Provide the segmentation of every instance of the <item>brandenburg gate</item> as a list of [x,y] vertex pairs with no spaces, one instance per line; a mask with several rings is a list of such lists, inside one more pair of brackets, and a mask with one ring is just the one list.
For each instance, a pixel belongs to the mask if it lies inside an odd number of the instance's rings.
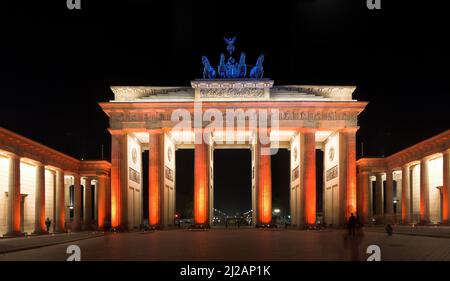
[[112,136],[111,181],[111,227],[122,229],[132,229],[140,225],[142,216],[142,150],[149,150],[149,224],[154,227],[162,227],[174,224],[176,187],[175,176],[175,149],[194,149],[194,222],[199,227],[208,227],[213,220],[213,201],[214,185],[213,181],[214,149],[246,148],[252,150],[252,198],[253,222],[256,227],[270,224],[272,217],[271,155],[281,148],[290,150],[291,181],[290,188],[291,225],[299,227],[316,224],[316,149],[324,150],[324,218],[327,224],[343,225],[351,213],[356,213],[356,173],[355,134],[358,129],[357,117],[364,109],[368,102],[355,101],[352,97],[355,87],[347,86],[274,86],[274,81],[266,79],[243,78],[239,79],[203,79],[191,81],[191,87],[112,87],[115,99],[99,104],[110,119],[110,132]]
[[[242,52],[238,61],[233,58],[235,38],[225,38],[229,55],[227,61],[221,53],[218,66],[213,68],[206,56],[202,56],[203,78],[191,81],[191,87],[112,87],[114,100],[99,104],[110,119],[110,132],[112,137],[111,172],[111,227],[121,229],[132,229],[141,225],[143,200],[142,195],[142,151],[149,149],[149,225],[156,228],[174,224],[176,188],[175,149],[194,149],[194,222],[196,227],[209,227],[213,220],[214,168],[214,149],[246,148],[252,150],[252,223],[256,226],[268,226],[272,220],[272,198],[271,155],[281,148],[289,149],[291,173],[290,194],[291,225],[299,227],[316,224],[316,149],[324,149],[324,213],[326,224],[343,225],[351,213],[357,213],[355,134],[358,128],[357,117],[368,103],[356,101],[351,97],[356,87],[348,86],[274,86],[274,81],[264,78],[264,55],[260,55],[254,65],[246,65],[246,54]],[[248,74],[246,69],[251,66]]]

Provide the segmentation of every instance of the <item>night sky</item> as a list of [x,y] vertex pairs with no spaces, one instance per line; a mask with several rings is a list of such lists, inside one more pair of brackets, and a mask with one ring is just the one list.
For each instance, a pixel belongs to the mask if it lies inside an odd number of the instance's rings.
[[[188,86],[190,80],[200,77],[202,72],[201,56],[206,55],[214,61],[226,47],[222,37],[237,36],[236,52],[246,51],[248,63],[253,63],[262,52],[266,58],[264,64],[265,76],[274,79],[276,84],[293,84],[356,85],[355,99],[371,102],[360,116],[360,129],[357,134],[358,156],[363,141],[365,157],[389,155],[449,128],[448,108],[450,51],[448,39],[450,22],[447,7],[428,1],[382,1],[382,11],[371,11],[366,8],[366,0],[316,0],[264,2],[260,1],[146,1],[142,0],[116,1],[82,0],[82,11],[67,11],[65,0],[55,1],[3,1],[0,12],[0,80],[1,84],[0,125],[79,159],[100,159],[103,144],[105,160],[110,158],[110,137],[107,131],[108,119],[96,103],[113,99],[110,85],[141,85]],[[216,166],[234,170],[235,176],[229,180],[218,173],[216,186],[226,185],[232,190],[225,198],[234,197],[237,189],[247,184],[249,177],[247,164],[249,157],[245,151],[235,151],[228,154],[219,151]],[[289,172],[289,164],[277,158],[272,160],[274,180]],[[179,191],[191,189],[189,176],[178,169],[179,177],[186,180],[176,180]],[[193,154],[177,151],[178,161],[193,161]],[[248,208],[248,203],[238,201],[237,206],[227,205],[231,211]],[[289,159],[287,152],[276,157]],[[281,179],[276,184],[285,185]]]

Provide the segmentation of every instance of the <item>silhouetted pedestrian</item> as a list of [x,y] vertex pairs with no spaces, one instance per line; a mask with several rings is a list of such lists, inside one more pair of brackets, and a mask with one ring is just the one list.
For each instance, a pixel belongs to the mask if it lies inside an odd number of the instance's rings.
[[385,228],[386,231],[389,236],[391,236],[393,233],[393,229],[391,225],[389,224],[387,224]]
[[47,217],[45,221],[46,229],[46,230],[48,233],[51,225],[51,220]]
[[349,235],[351,236],[355,236],[355,231],[357,222],[356,218],[352,212],[351,215],[349,219],[348,220]]

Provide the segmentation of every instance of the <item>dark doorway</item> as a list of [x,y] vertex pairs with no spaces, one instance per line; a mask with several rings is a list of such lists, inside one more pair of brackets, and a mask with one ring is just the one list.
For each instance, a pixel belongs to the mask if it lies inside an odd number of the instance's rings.
[[176,159],[175,180],[176,186],[175,190],[176,212],[180,217],[182,219],[193,219],[194,197],[194,149],[177,149],[176,152]]
[[252,198],[251,189],[252,185],[251,172],[251,149],[216,149],[214,152],[214,208],[230,216],[240,215],[251,210],[252,206]]
[[290,219],[290,155],[290,151],[286,149],[279,149],[275,154],[271,156],[271,165],[272,187],[272,199],[273,219],[274,223],[283,224]]

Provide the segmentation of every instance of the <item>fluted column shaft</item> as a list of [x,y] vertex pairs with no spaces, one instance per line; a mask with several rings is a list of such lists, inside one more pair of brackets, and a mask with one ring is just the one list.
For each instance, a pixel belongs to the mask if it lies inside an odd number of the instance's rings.
[[194,173],[195,171],[194,180],[194,221],[196,225],[203,226],[207,226],[209,223],[209,169],[208,146],[203,138],[203,133],[200,129],[196,133],[196,139],[200,139],[195,145],[195,152]]
[[304,138],[304,150],[305,160],[303,164],[305,168],[303,178],[304,178],[305,210],[305,223],[309,225],[314,225],[316,222],[316,168],[315,145],[315,132],[303,132]]
[[385,199],[386,197],[386,208],[385,217],[387,221],[387,222],[392,223],[394,219],[393,197],[393,174],[392,170],[388,170],[386,174],[386,194]]
[[272,196],[271,173],[271,156],[269,152],[270,147],[270,143],[266,144],[261,144],[257,146],[259,150],[256,155],[259,157],[258,163],[258,167],[257,171],[258,175],[258,224],[266,225],[271,223],[272,219]]
[[378,173],[377,175],[376,173],[376,197],[375,204],[376,202],[375,209],[375,213],[380,219],[383,215],[383,182],[382,173]]
[[97,214],[98,228],[100,229],[104,229],[105,225],[106,211],[106,180],[107,180],[105,175],[99,175],[98,178],[98,182],[97,189],[98,187],[97,204]]
[[91,183],[92,179],[89,177],[85,177],[84,192],[84,215],[83,220],[85,225],[88,226],[91,224],[92,220],[92,192]]
[[372,203],[371,201],[370,190],[371,186],[370,175],[368,172],[363,172],[360,174],[361,186],[361,190],[362,196],[361,194],[362,206],[362,216],[361,220],[363,224],[370,222],[371,216]]
[[35,219],[34,234],[41,234],[46,232],[45,219],[45,166],[41,163],[36,163],[36,172],[35,195]]
[[73,230],[76,231],[80,231],[81,229],[82,215],[81,217],[82,209],[82,196],[81,183],[81,179],[80,175],[76,174],[74,176],[74,221]]
[[58,232],[64,232],[65,230],[65,190],[64,177],[64,173],[61,169],[57,169],[56,172],[56,202],[55,231]]
[[162,187],[164,179],[163,177],[162,164],[163,159],[162,156],[163,153],[162,150],[164,146],[163,139],[164,135],[159,131],[157,132],[153,132],[149,134],[149,202],[149,224],[153,227],[160,227],[162,223],[162,205],[163,191]]
[[20,157],[16,155],[11,155],[9,161],[9,171],[8,178],[9,176],[8,193],[8,205],[7,228],[7,236],[13,236],[20,235],[21,231],[21,221],[20,206],[21,202],[20,187]]
[[447,224],[450,224],[450,149],[443,153],[443,204],[443,208],[442,212],[443,216],[443,222]]
[[429,191],[428,168],[428,160],[429,159],[425,158],[421,160],[420,165],[420,222],[424,224],[426,224],[430,222],[430,216],[429,195]]
[[402,224],[406,224],[410,223],[411,219],[411,211],[410,192],[411,188],[410,183],[410,166],[407,164],[402,167],[402,220]]

